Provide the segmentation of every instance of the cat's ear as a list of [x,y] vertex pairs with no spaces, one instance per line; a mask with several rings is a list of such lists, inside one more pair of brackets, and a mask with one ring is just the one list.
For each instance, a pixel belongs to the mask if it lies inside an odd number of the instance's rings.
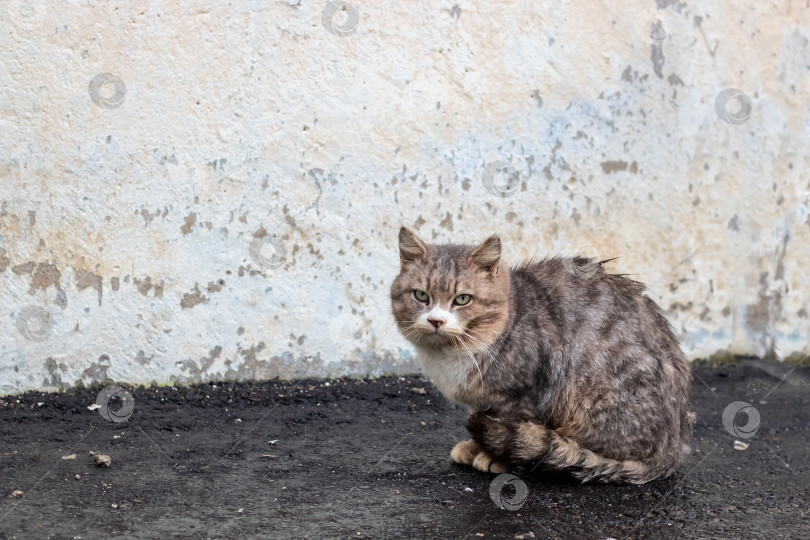
[[424,256],[427,252],[427,247],[413,232],[402,226],[399,232],[399,246],[401,262],[403,266],[407,263],[417,260]]
[[498,235],[492,235],[474,250],[470,256],[470,261],[481,268],[490,272],[493,276],[498,274],[499,264],[501,253],[501,243]]

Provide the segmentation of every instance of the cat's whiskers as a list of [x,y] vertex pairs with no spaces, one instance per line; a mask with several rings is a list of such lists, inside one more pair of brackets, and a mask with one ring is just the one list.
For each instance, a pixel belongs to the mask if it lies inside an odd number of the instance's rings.
[[490,339],[490,337],[488,334],[484,334],[478,331],[474,330],[468,328],[468,329],[465,330],[465,332],[470,334],[479,336],[484,339]]
[[[390,335],[382,340],[378,345],[384,345],[389,341],[397,337],[405,335],[405,330],[400,330],[396,322],[390,323],[395,326],[395,331]],[[416,320],[411,321],[407,320],[399,321],[404,324],[408,324],[407,329],[411,329],[415,327]]]
[[483,376],[482,372],[478,363],[475,359],[474,355],[460,337],[454,335],[451,337],[455,340],[453,341],[457,340],[460,345],[464,348],[478,371],[482,389],[483,391],[484,385]]
[[[489,362],[486,368],[489,374],[491,368],[495,374],[497,374],[499,380],[503,376],[503,372],[502,367],[495,356],[485,347],[479,350],[480,354],[488,356]],[[482,356],[482,364],[486,358]],[[466,336],[469,338],[474,339],[472,336]]]
[[[488,334],[484,334],[468,329],[466,336],[482,345],[482,352],[488,356],[491,361],[492,365],[499,381],[501,381],[506,371],[504,364],[497,354],[497,352],[493,355],[492,350],[494,342]],[[486,344],[471,334],[477,334],[491,343]]]
[[480,345],[483,349],[488,349],[492,346],[481,340],[483,339],[488,339],[488,336],[481,335],[473,330],[469,329],[465,329],[462,334],[463,335],[471,339]]
[[[401,335],[407,339],[416,338],[418,333],[413,324],[411,324],[401,331]],[[385,359],[385,355],[383,355],[377,367],[377,372],[381,368],[382,364]],[[383,342],[379,345],[381,345],[396,336],[396,334],[388,338]]]
[[[472,330],[468,329],[464,331],[463,335],[468,338],[481,345],[481,352],[488,355],[494,365],[500,370],[501,366],[491,351],[491,344],[487,344],[483,342],[472,334],[476,333]],[[480,334],[485,340],[489,336],[484,336]]]
[[408,340],[413,342],[417,342],[420,335],[420,331],[413,325],[408,326],[410,327],[405,328],[402,332],[403,336]]
[[479,339],[472,335],[464,332],[463,336],[468,339],[472,341],[476,346],[476,352],[480,353],[485,354],[494,362],[496,361],[489,349],[489,345],[482,342]]
[[415,321],[411,321],[403,320],[402,323],[406,325],[404,329],[400,328],[396,322],[389,323],[394,327],[393,332],[389,333],[386,338],[382,338],[378,341],[376,334],[373,335],[375,346],[379,346],[383,345],[392,339],[398,337],[402,337],[405,333],[407,331],[413,328]]

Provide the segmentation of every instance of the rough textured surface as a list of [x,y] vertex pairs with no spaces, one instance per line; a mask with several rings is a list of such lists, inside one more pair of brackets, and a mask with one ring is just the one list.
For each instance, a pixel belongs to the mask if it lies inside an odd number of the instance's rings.
[[174,383],[416,371],[411,350],[396,336],[388,314],[387,289],[397,269],[396,230],[403,223],[432,241],[479,241],[493,232],[501,233],[509,260],[559,251],[621,257],[612,267],[649,283],[651,296],[665,308],[691,358],[726,352],[797,357],[808,352],[810,297],[804,271],[809,264],[810,59],[807,7],[796,2],[762,3],[651,1],[567,3],[358,2],[329,16],[333,4],[295,0],[207,2],[186,6],[142,3],[11,0],[0,4],[0,300],[1,311],[0,394],[107,381]]
[[[61,394],[32,393],[0,401],[0,538],[124,537],[129,538],[525,538],[632,539],[639,538],[805,538],[810,522],[806,496],[810,485],[810,370],[802,367],[787,373],[779,363],[746,362],[734,368],[698,368],[694,404],[697,415],[692,459],[673,477],[640,486],[581,485],[564,476],[532,472],[529,467],[512,470],[528,488],[524,504],[516,512],[497,508],[489,496],[492,477],[451,463],[449,449],[466,435],[462,426],[465,412],[447,402],[423,379],[405,378],[351,381],[207,385],[173,388],[148,388],[134,391],[135,407],[127,422],[110,422],[86,407],[96,401],[96,393],[85,390]],[[760,414],[758,429],[744,451],[734,449],[735,437],[723,427],[723,411],[735,400],[751,403]],[[94,467],[89,450],[111,456],[110,468]]]

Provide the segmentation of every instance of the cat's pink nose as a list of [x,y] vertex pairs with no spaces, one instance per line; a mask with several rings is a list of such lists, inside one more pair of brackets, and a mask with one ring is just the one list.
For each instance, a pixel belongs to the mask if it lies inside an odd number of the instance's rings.
[[445,321],[441,320],[432,319],[428,319],[428,323],[429,322],[437,329],[444,324],[445,324]]

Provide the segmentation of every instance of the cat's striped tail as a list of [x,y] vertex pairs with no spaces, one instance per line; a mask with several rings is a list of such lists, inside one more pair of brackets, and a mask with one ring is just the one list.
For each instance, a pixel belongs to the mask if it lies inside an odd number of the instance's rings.
[[466,426],[473,439],[481,445],[496,459],[505,459],[513,463],[539,462],[548,469],[567,471],[584,482],[589,481],[642,484],[657,478],[667,476],[673,472],[678,463],[664,463],[647,460],[616,460],[602,456],[581,446],[574,440],[536,423],[528,421],[513,421],[489,416],[485,413],[475,413],[467,419]]

